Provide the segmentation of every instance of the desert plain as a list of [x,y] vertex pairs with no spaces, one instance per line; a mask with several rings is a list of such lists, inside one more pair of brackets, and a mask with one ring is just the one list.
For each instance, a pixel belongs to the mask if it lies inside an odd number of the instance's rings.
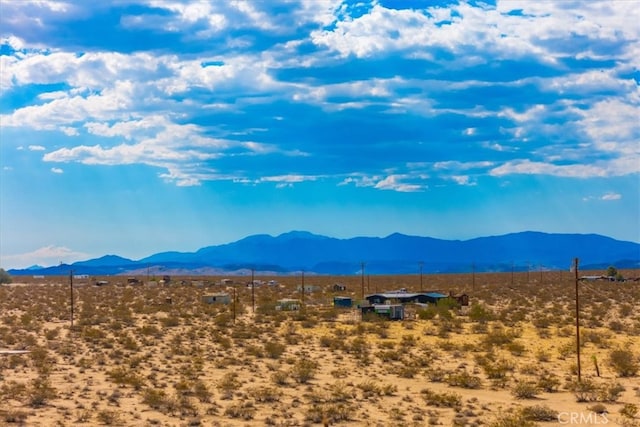
[[[326,425],[375,426],[534,426],[577,425],[640,426],[640,281],[579,281],[580,381],[578,377],[575,277],[569,271],[538,272],[388,276],[307,276],[305,282],[318,288],[304,294],[297,290],[301,277],[254,277],[263,283],[250,288],[249,277],[173,277],[167,284],[142,276],[140,284],[129,284],[126,276],[76,279],[71,287],[69,277],[13,278],[16,283],[0,286],[0,425],[50,426],[101,425],[132,426],[303,426]],[[430,291],[469,296],[469,306],[461,307],[448,300],[426,307],[406,306],[404,320],[391,321],[375,316],[362,316],[357,306],[365,294],[396,290],[419,291]],[[203,295],[229,293],[230,303],[204,304]],[[300,299],[299,310],[277,310],[278,299]],[[334,296],[350,296],[355,304],[351,309],[332,306]],[[621,271],[625,277],[638,277],[639,271]],[[109,281],[103,286],[94,285],[99,280]]]

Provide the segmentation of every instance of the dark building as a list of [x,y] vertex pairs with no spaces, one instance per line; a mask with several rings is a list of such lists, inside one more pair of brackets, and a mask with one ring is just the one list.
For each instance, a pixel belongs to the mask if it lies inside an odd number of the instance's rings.
[[348,308],[352,307],[353,303],[352,298],[350,297],[339,296],[335,296],[333,300],[334,306],[334,307],[339,308]]
[[435,304],[441,299],[447,298],[448,296],[439,292],[413,293],[400,291],[398,292],[389,292],[369,295],[364,298],[372,305],[377,304],[398,303],[402,304],[411,303],[420,303],[424,304],[428,303]]

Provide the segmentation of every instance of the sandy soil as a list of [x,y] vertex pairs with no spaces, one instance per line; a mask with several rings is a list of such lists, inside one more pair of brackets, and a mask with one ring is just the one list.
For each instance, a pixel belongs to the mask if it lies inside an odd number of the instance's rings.
[[[28,354],[0,354],[0,425],[57,426],[77,425],[168,426],[290,426],[323,425],[386,426],[467,425],[581,425],[640,426],[640,412],[633,416],[633,404],[640,408],[640,371],[623,373],[611,360],[614,350],[628,358],[631,367],[640,365],[640,286],[639,282],[581,284],[581,367],[583,394],[571,389],[576,382],[575,301],[570,274],[549,272],[535,277],[521,275],[424,276],[425,289],[469,294],[472,307],[454,308],[406,309],[421,316],[401,321],[361,321],[358,310],[331,308],[332,295],[349,295],[358,301],[362,292],[361,277],[308,277],[305,282],[319,285],[322,291],[305,295],[305,310],[290,312],[274,310],[278,298],[302,298],[295,290],[298,278],[275,278],[281,285],[255,288],[256,312],[252,308],[252,291],[242,284],[220,286],[220,278],[175,278],[170,286],[126,286],[126,278],[109,278],[110,285],[97,287],[89,281],[74,287],[74,328],[70,328],[70,289],[64,278],[0,287],[0,350],[29,350]],[[416,276],[368,277],[368,292],[405,288],[417,290]],[[202,304],[203,294],[235,291],[238,303],[228,305]],[[520,411],[533,406],[536,420],[528,421]],[[347,284],[347,292],[332,292],[335,282]]]

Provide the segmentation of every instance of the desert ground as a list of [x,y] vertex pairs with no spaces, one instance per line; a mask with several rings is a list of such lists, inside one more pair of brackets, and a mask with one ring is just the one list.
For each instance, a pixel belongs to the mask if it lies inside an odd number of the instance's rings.
[[[221,277],[175,277],[163,285],[153,278],[140,277],[142,284],[129,284],[126,275],[75,280],[71,289],[68,277],[14,278],[14,284],[0,286],[0,425],[55,426],[88,425],[146,426],[302,426],[325,425],[381,426],[525,426],[580,425],[640,426],[640,281],[579,283],[581,382],[577,376],[575,278],[571,272],[545,272],[422,276],[423,290],[469,295],[471,305],[462,308],[449,304],[406,308],[407,317],[399,322],[361,316],[358,308],[333,308],[333,296],[351,296],[357,305],[364,294],[401,289],[420,290],[419,276],[307,276],[304,283],[320,288],[303,296],[296,289],[301,277],[254,277],[263,281],[276,280],[279,284],[248,287],[248,277],[230,277],[234,283],[223,282]],[[204,304],[202,296],[227,291],[233,301],[228,304]],[[301,299],[300,311],[275,310],[278,299]],[[640,276],[639,271],[621,271],[625,277]],[[347,290],[333,291],[335,283],[345,284]],[[103,286],[95,286],[97,279],[110,282]],[[74,312],[71,326],[71,296]]]

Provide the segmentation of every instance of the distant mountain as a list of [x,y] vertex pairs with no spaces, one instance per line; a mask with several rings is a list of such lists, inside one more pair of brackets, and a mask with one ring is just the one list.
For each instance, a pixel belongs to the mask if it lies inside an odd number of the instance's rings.
[[206,247],[193,252],[161,252],[136,261],[112,255],[61,266],[8,271],[13,275],[52,275],[67,274],[71,269],[76,274],[102,275],[125,274],[137,274],[141,271],[168,272],[175,274],[244,274],[251,269],[279,274],[290,274],[297,271],[321,274],[359,274],[364,261],[367,274],[416,274],[420,262],[424,273],[486,272],[491,271],[524,271],[528,269],[568,269],[573,259],[578,256],[582,269],[601,269],[613,264],[618,268],[640,268],[640,244],[618,240],[595,234],[553,234],[529,231],[498,236],[482,237],[463,241],[404,235],[395,233],[383,238],[373,237],[359,237],[340,239],[317,235],[303,231],[294,231],[274,237],[269,235],[253,235],[232,243]]

